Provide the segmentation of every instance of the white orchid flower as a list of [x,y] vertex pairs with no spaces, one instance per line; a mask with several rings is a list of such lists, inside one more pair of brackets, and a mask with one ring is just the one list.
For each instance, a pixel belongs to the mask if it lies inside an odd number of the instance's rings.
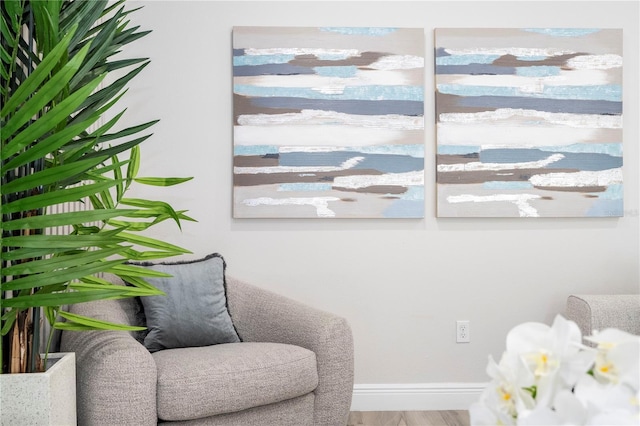
[[587,411],[585,407],[570,390],[562,389],[557,394],[553,403],[553,408],[544,406],[538,406],[533,410],[521,413],[518,417],[518,426],[562,425],[585,425],[587,420]]
[[499,405],[496,402],[495,393],[485,392],[481,398],[481,401],[472,404],[469,409],[470,419],[471,424],[477,426],[493,426],[497,425],[510,426],[516,426],[516,419],[512,416],[498,409]]
[[533,376],[528,370],[517,355],[505,352],[502,356],[499,365],[490,355],[487,371],[492,380],[484,390],[479,402],[470,407],[470,416],[474,425],[515,425],[515,418],[519,411],[532,408],[535,404],[531,393],[525,390],[533,381]]
[[586,409],[588,414],[588,421],[583,424],[590,425],[640,425],[640,406],[638,402],[638,392],[633,390],[630,386],[624,384],[602,383],[598,382],[595,378],[589,375],[585,375],[577,384],[574,390],[575,397],[583,404]]
[[597,344],[598,351],[593,372],[596,379],[602,383],[611,383],[616,384],[623,383],[627,384],[637,391],[640,384],[640,337],[617,329],[607,329],[585,338]]
[[507,336],[507,347],[498,364],[491,356],[486,370],[491,379],[478,401],[470,407],[471,425],[512,425],[516,426],[561,425],[589,426],[604,425],[640,425],[640,337],[614,329],[607,329],[587,339],[597,344],[598,348],[590,348],[582,344],[582,338],[578,325],[558,315],[551,326],[530,322],[514,327]]
[[489,363],[487,367],[487,373],[493,380],[489,388],[494,394],[501,411],[513,416],[519,411],[532,408],[535,404],[532,394],[526,389],[531,387],[534,382],[534,377],[517,354],[506,352],[502,355],[499,364],[496,364],[492,357],[489,358]]
[[595,358],[595,352],[588,350],[582,343],[581,332],[576,324],[558,315],[555,319],[551,327],[544,324],[531,322],[522,324],[513,328],[507,336],[507,352],[519,354],[529,370],[534,376],[536,381],[531,385],[536,387],[536,400],[539,405],[550,407],[559,389],[573,386],[590,368]]

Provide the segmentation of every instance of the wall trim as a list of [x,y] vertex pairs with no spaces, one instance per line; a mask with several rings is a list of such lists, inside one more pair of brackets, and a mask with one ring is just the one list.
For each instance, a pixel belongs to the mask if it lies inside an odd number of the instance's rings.
[[423,383],[419,384],[355,384],[354,388],[351,411],[415,411],[438,410],[467,410],[472,403],[478,400],[487,383]]

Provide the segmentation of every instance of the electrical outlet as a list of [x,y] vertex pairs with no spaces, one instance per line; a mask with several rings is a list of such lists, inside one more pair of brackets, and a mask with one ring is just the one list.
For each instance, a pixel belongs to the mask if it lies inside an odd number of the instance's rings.
[[470,326],[468,320],[457,320],[456,323],[456,343],[470,343]]

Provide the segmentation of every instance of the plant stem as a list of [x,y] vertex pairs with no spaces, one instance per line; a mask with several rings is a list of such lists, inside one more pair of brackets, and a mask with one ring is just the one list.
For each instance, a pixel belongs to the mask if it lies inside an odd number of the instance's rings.
[[47,341],[46,348],[45,348],[43,364],[43,368],[46,372],[50,351],[50,349],[53,339],[54,331],[53,324],[51,324],[51,329],[48,336]]
[[33,326],[32,337],[33,341],[31,346],[32,348],[30,356],[30,365],[29,372],[38,372],[40,367],[38,361],[39,357],[40,341],[40,328],[41,330],[40,318],[41,308],[33,308],[32,321],[32,328]]

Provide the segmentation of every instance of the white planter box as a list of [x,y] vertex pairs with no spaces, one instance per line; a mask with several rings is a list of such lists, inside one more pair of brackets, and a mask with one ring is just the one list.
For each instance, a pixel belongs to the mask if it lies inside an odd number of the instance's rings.
[[76,388],[75,353],[56,353],[49,355],[49,363],[56,359],[54,364],[42,373],[6,374],[0,374],[0,425],[54,425],[59,426],[76,425]]

